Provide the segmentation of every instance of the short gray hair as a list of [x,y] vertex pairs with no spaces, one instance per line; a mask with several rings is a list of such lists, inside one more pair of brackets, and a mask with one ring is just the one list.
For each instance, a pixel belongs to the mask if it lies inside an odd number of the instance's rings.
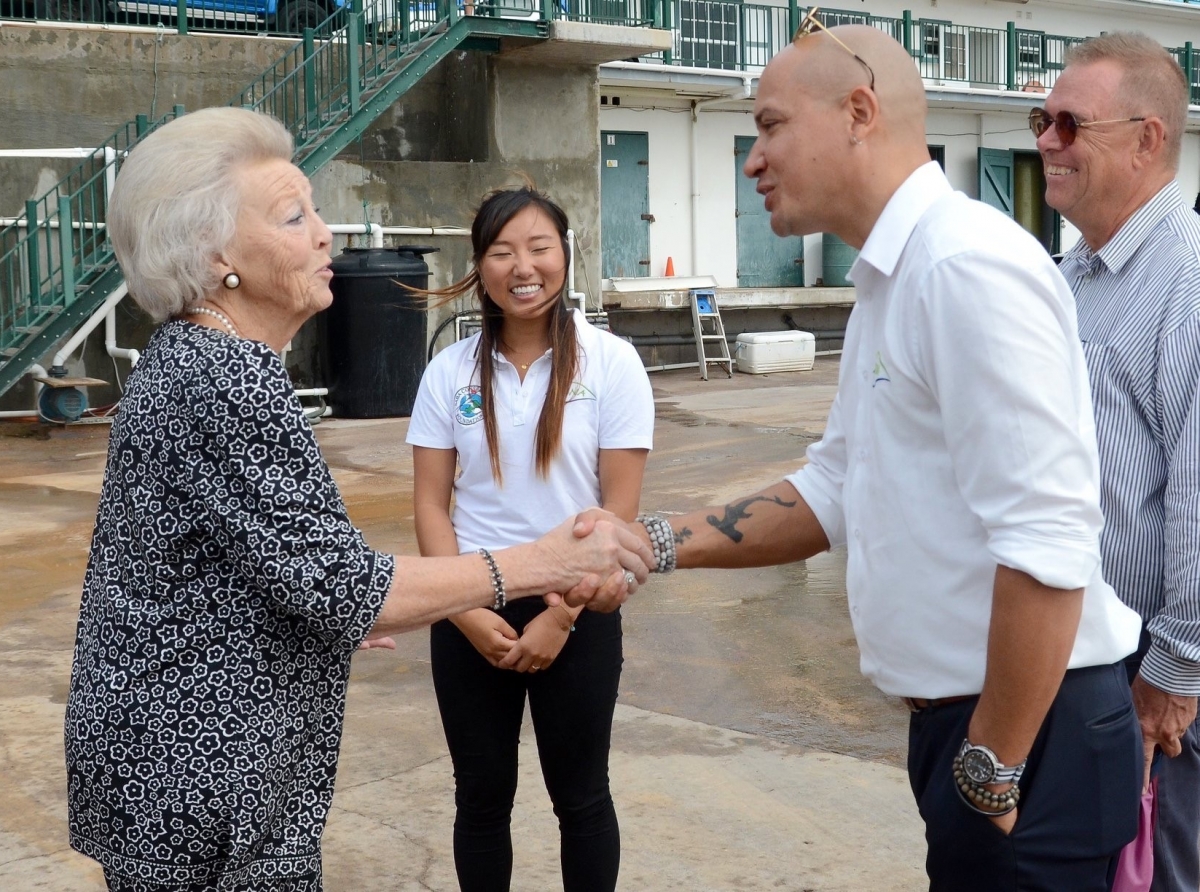
[[1178,169],[1189,102],[1190,88],[1187,77],[1175,58],[1155,40],[1139,32],[1112,32],[1085,41],[1069,48],[1065,56],[1066,65],[1085,65],[1107,61],[1115,62],[1123,72],[1118,98],[1126,113],[1132,116],[1153,115],[1162,119],[1166,130],[1166,159],[1174,170]]
[[185,312],[218,286],[214,260],[227,250],[234,236],[240,200],[236,174],[245,165],[275,159],[291,160],[294,140],[281,123],[268,115],[240,108],[218,107],[189,113],[161,127],[134,146],[119,171],[108,208],[106,229],[134,300],[158,323]]

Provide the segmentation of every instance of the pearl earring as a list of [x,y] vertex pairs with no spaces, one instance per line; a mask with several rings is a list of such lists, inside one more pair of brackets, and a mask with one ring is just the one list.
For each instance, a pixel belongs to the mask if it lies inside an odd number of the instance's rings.
[[226,289],[231,290],[237,289],[240,285],[240,278],[235,272],[229,272],[223,279],[223,284]]
[[850,139],[851,144],[856,146],[862,144],[862,140],[852,135]]

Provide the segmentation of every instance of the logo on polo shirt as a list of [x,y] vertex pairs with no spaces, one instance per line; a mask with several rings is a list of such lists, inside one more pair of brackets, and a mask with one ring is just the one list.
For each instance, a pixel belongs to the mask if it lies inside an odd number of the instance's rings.
[[586,386],[579,382],[574,382],[569,390],[566,402],[570,402],[582,400],[590,400],[595,401],[596,397]]
[[881,352],[877,351],[876,356],[876,361],[873,370],[873,378],[872,387],[882,382],[890,383],[890,375],[883,358]]
[[470,425],[477,423],[483,419],[481,389],[479,385],[472,385],[461,388],[455,395],[456,409],[456,419],[459,424]]

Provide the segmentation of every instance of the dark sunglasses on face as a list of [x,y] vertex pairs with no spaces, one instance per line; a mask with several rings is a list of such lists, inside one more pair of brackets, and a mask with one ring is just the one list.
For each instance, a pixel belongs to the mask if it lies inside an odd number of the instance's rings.
[[1070,112],[1062,111],[1052,116],[1044,108],[1036,107],[1029,112],[1028,120],[1030,128],[1034,135],[1039,138],[1053,126],[1060,141],[1065,147],[1073,144],[1080,128],[1090,127],[1105,124],[1133,122],[1141,122],[1146,120],[1146,116],[1085,122],[1081,122]]

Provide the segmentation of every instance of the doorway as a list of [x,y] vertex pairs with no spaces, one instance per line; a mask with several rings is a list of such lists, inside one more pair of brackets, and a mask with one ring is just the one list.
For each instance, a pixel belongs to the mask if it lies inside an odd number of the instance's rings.
[[643,277],[650,275],[649,201],[648,132],[601,131],[601,255],[603,277]]

